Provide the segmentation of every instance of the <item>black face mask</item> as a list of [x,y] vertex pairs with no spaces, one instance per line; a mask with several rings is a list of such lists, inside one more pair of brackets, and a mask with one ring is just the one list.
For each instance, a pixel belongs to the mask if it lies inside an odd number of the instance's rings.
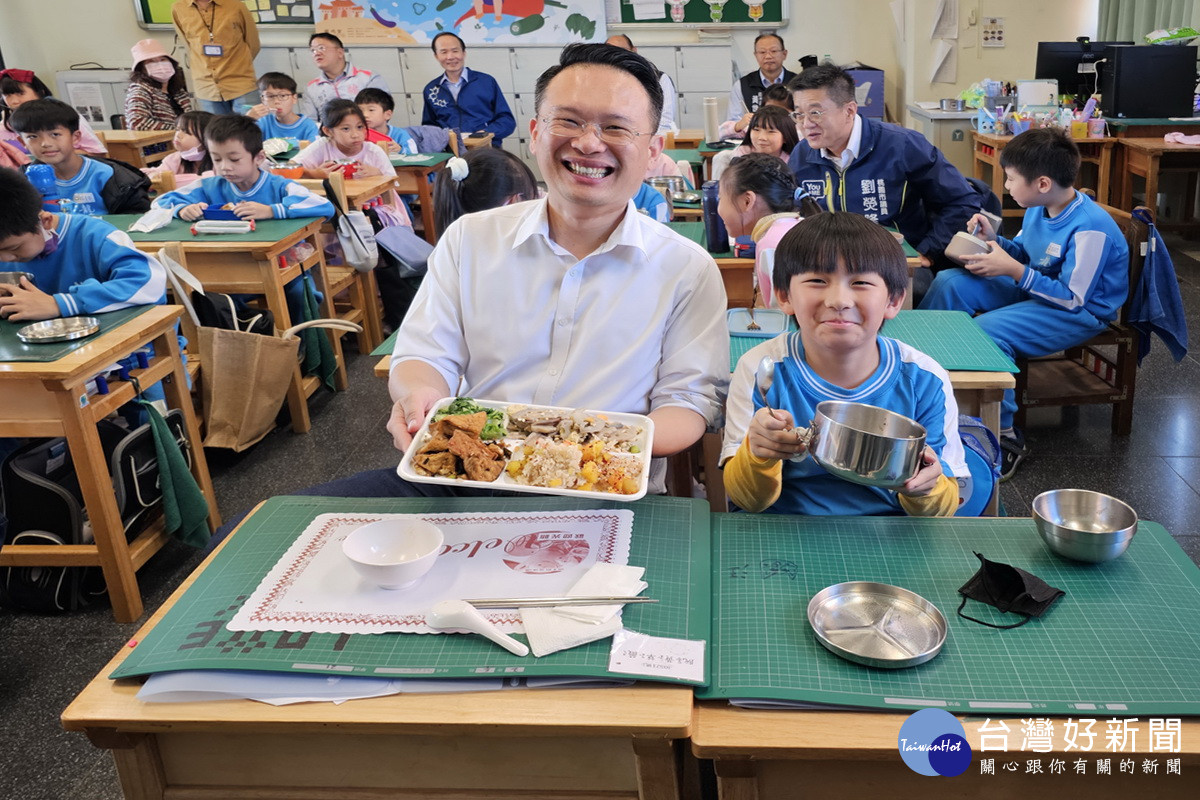
[[[970,621],[996,628],[1014,628],[1024,624],[1034,617],[1041,617],[1057,599],[1065,594],[1063,590],[1050,586],[1039,578],[1025,571],[1003,563],[991,561],[979,554],[974,553],[981,563],[979,570],[957,591],[964,596],[957,611],[959,616]],[[1011,625],[997,625],[962,614],[968,598],[994,607],[1004,613],[1012,612],[1026,617],[1022,621]]]

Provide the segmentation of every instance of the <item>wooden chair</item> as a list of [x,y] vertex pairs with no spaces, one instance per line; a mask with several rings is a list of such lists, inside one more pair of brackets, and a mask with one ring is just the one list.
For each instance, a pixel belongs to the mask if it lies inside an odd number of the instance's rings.
[[1115,435],[1128,435],[1131,430],[1137,367],[1138,334],[1127,322],[1133,291],[1140,278],[1149,231],[1147,225],[1134,218],[1131,213],[1101,204],[1121,229],[1130,250],[1129,275],[1129,296],[1121,307],[1117,320],[1108,324],[1107,329],[1080,346],[1070,348],[1061,353],[1034,359],[1018,359],[1015,393],[1018,405],[1013,421],[1018,427],[1025,426],[1026,410],[1031,407],[1094,404],[1112,404],[1111,428]]
[[664,149],[675,149],[675,133],[672,131],[667,131],[664,135]]
[[176,177],[174,173],[163,171],[154,174],[150,176],[151,188],[156,194],[161,195],[176,189],[177,185]]
[[[372,271],[361,272],[347,265],[325,265],[326,289],[339,318],[362,326],[363,332],[355,337],[359,354],[369,354],[382,340],[382,318],[376,282]],[[341,208],[348,209],[344,175],[336,171],[330,174],[329,183]],[[298,182],[320,194],[324,195],[324,186],[320,179],[302,179]]]

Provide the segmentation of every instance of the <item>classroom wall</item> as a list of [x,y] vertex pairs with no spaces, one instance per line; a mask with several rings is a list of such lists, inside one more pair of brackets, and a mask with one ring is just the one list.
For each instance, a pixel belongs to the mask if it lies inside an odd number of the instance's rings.
[[[794,60],[805,54],[830,55],[837,64],[857,60],[883,69],[887,76],[886,100],[894,116],[902,117],[905,103],[951,96],[983,77],[1010,80],[1030,77],[1038,40],[1070,40],[1079,35],[1095,35],[1099,0],[961,0],[958,74],[956,84],[929,84],[931,49],[928,35],[937,3],[932,0],[905,0],[906,36],[898,37],[889,0],[841,0],[835,6],[823,0],[792,0],[788,23],[779,30],[789,48],[789,69],[798,66]],[[0,47],[7,65],[30,68],[52,82],[53,74],[74,64],[93,60],[108,68],[128,68],[130,45],[150,35],[172,49],[173,31],[146,31],[138,26],[132,0],[54,0],[49,14],[47,0],[3,0],[0,4]],[[979,17],[990,15],[1004,16],[1010,45],[999,50],[978,47],[979,25],[969,24],[972,11]],[[698,30],[670,31],[637,28],[631,32],[638,44],[697,42],[702,35]],[[731,34],[737,70],[742,73],[754,68],[753,48],[754,30],[737,30]],[[306,29],[261,28],[263,44],[289,45],[304,44],[308,33]]]

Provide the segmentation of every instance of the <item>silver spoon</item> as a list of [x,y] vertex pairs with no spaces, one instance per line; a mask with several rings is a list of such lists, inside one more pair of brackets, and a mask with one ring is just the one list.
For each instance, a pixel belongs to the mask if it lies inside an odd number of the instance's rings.
[[772,387],[776,363],[770,356],[762,358],[755,371],[755,384],[759,399],[764,407],[769,407],[767,400],[767,392]]
[[436,629],[462,631],[479,634],[517,656],[526,656],[530,652],[528,646],[508,635],[502,633],[474,607],[464,600],[445,600],[437,603],[426,615],[426,624]]

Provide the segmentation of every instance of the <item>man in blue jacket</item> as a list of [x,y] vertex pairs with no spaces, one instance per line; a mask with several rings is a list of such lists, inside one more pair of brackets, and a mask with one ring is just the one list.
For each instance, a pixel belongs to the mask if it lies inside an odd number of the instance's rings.
[[933,268],[954,265],[944,261],[943,251],[955,232],[963,230],[969,217],[979,209],[980,197],[957,169],[918,132],[858,115],[853,78],[838,66],[823,64],[806,69],[788,85],[793,93],[796,120],[801,141],[792,151],[789,164],[799,186],[805,189],[827,209],[856,212],[900,232]]
[[446,72],[427,84],[423,91],[424,102],[422,124],[457,130],[466,136],[476,133],[491,132],[494,136],[492,145],[499,148],[504,137],[512,134],[516,128],[515,120],[495,79],[484,73],[465,68],[465,44],[455,33],[443,32],[436,35],[431,45],[436,59]]

